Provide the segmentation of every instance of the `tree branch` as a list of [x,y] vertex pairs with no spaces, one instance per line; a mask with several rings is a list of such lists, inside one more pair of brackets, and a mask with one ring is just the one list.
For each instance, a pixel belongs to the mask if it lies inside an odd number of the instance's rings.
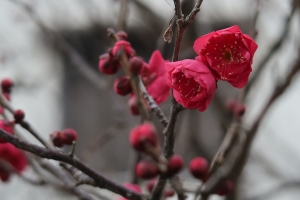
[[41,147],[37,145],[31,144],[16,137],[16,136],[12,135],[1,129],[0,130],[0,138],[1,138],[11,143],[16,147],[32,153],[40,157],[44,158],[51,159],[67,163],[73,166],[87,175],[94,179],[95,182],[98,187],[103,188],[109,190],[126,198],[133,200],[146,200],[147,196],[139,194],[124,187],[124,186],[114,182],[109,179],[96,171],[90,168],[75,157],[73,158],[58,151],[53,149],[48,149]]

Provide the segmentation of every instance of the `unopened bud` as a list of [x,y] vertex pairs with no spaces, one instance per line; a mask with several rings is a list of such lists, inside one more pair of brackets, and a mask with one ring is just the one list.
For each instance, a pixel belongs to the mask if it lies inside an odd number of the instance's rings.
[[130,80],[131,79],[127,76],[122,76],[124,77],[119,77],[119,78],[115,80],[114,85],[114,91],[118,94],[124,96],[131,93],[132,91]]

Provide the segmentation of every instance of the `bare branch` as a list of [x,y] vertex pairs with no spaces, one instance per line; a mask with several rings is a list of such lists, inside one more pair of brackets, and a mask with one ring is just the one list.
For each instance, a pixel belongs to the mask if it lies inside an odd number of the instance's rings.
[[0,130],[0,138],[1,138],[11,143],[16,147],[32,153],[40,157],[44,158],[51,159],[67,163],[73,166],[87,175],[94,179],[95,182],[98,187],[103,188],[109,190],[126,198],[133,200],[145,200],[148,198],[145,196],[137,193],[128,189],[122,185],[116,183],[94,170],[90,168],[85,164],[75,157],[73,158],[58,151],[53,149],[49,149],[43,148],[37,145],[31,144],[16,137],[16,136],[12,135],[1,129]]

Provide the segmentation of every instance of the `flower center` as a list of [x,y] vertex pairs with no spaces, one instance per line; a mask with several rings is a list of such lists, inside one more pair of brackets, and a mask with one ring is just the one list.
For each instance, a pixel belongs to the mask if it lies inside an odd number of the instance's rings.
[[173,74],[172,79],[172,80],[175,91],[176,90],[181,93],[180,94],[182,98],[187,98],[191,99],[200,94],[201,93],[201,89],[200,84],[196,82],[193,78],[188,78],[184,75],[183,71]]
[[224,59],[228,60],[232,60],[232,56],[230,52],[231,51],[226,51],[224,54]]

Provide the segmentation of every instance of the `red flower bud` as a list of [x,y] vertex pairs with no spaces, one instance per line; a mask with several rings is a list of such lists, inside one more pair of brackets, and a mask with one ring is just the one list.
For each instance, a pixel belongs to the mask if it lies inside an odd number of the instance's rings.
[[209,164],[207,160],[205,158],[201,157],[195,157],[190,163],[189,168],[191,173],[195,178],[199,179],[204,180],[209,170]]
[[156,183],[156,180],[151,180],[147,182],[146,187],[149,192],[153,192],[152,191]]
[[114,91],[118,94],[124,96],[132,92],[131,84],[130,82],[130,78],[127,76],[122,76],[124,77],[119,77],[119,78],[115,80],[114,85]]
[[181,156],[177,155],[174,155],[172,156],[168,159],[167,172],[170,176],[177,174],[182,168],[183,166],[183,160]]
[[61,147],[64,146],[65,142],[64,141],[65,139],[63,134],[61,133],[63,132],[57,131],[50,134],[50,140],[52,141],[53,145],[57,147]]
[[117,36],[122,40],[127,40],[128,38],[128,37],[127,33],[123,31],[119,31],[118,33],[117,31]]
[[15,111],[14,114],[15,123],[21,123],[23,120],[25,116],[25,114],[23,110],[19,109]]
[[[7,132],[11,134],[13,134],[14,130],[14,123],[10,122],[6,120],[2,119],[1,121],[0,119],[0,129],[2,129]],[[2,143],[6,143],[6,141],[0,138],[0,144]]]
[[144,64],[144,63],[140,58],[136,57],[132,57],[130,60],[130,70],[134,75],[135,73],[135,75],[139,73]]
[[221,196],[227,195],[228,194],[233,191],[234,186],[233,182],[230,180],[226,180],[218,189],[216,193],[217,194]]
[[98,66],[100,71],[105,74],[109,75],[114,74],[120,69],[120,64],[118,60],[117,59],[110,56],[108,55],[110,54],[103,54],[105,55],[101,55],[99,59],[99,66]]
[[147,146],[149,144],[155,147],[157,146],[158,140],[157,136],[157,132],[155,128],[152,124],[148,123],[145,123],[133,129],[130,134],[130,138],[129,139],[131,144],[136,150],[140,151],[144,151]]
[[233,111],[235,117],[239,118],[238,119],[242,117],[244,114],[246,110],[246,106],[244,104],[238,103],[235,107]]
[[14,84],[12,80],[8,78],[4,78],[6,79],[2,79],[1,84],[2,92],[5,93],[10,93],[12,88]]
[[135,52],[132,48],[129,42],[122,40],[118,41],[117,41],[114,46],[113,49],[113,55],[117,57],[117,54],[122,47],[128,57],[130,57],[135,54]]
[[175,192],[174,190],[170,189],[168,189],[165,193],[165,197],[170,197],[174,196]]
[[63,140],[64,144],[66,144],[70,145],[74,142],[73,141],[77,140],[77,132],[73,129],[65,129],[63,130],[62,130]]
[[134,95],[132,95],[129,100],[128,102],[128,106],[130,110],[131,114],[135,115],[139,115],[140,113],[139,114],[139,109],[136,96]]
[[159,174],[159,170],[156,164],[157,163],[155,163],[151,161],[140,161],[136,166],[135,171],[136,175],[141,178],[144,179],[150,179],[155,177]]

